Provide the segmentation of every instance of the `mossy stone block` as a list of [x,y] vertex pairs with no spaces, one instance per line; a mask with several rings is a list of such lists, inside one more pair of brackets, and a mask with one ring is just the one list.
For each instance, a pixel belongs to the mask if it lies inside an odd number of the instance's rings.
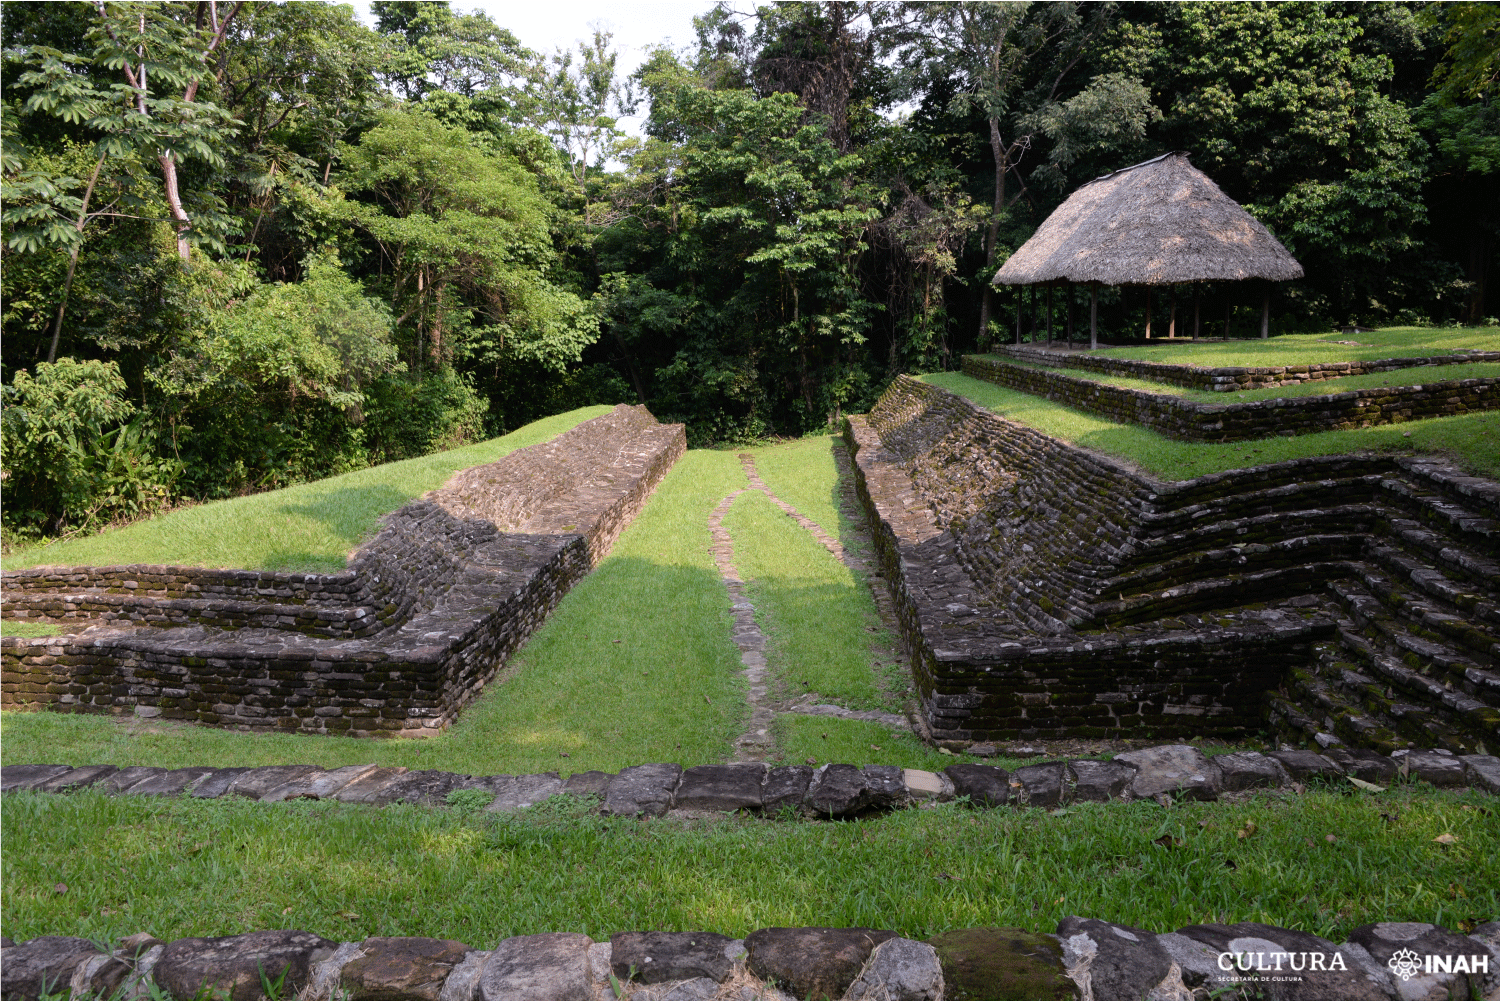
[[1060,944],[1054,939],[1015,928],[971,928],[943,933],[929,940],[939,956],[946,988],[944,997],[952,1001],[1072,1001],[1077,995],[1075,985],[1064,974]]

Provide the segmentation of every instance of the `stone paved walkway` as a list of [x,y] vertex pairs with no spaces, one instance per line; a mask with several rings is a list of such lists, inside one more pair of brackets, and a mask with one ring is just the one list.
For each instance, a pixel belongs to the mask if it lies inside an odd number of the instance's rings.
[[[771,727],[777,712],[769,699],[765,637],[755,619],[755,610],[746,593],[745,584],[734,563],[733,540],[722,522],[739,496],[749,490],[760,491],[835,557],[866,577],[873,566],[872,562],[847,551],[839,541],[831,537],[820,526],[773,493],[760,477],[751,454],[741,453],[739,457],[750,486],[727,495],[708,517],[711,540],[710,552],[731,600],[734,619],[731,637],[740,651],[752,714],[746,733],[736,741],[733,761],[763,761],[775,751]],[[909,731],[910,724],[906,716],[880,711],[857,711],[830,704],[809,704],[797,702],[781,706],[779,712],[867,720]],[[835,449],[845,461],[838,464],[842,480],[847,474],[847,455],[840,449]],[[872,587],[878,601],[884,588]]]

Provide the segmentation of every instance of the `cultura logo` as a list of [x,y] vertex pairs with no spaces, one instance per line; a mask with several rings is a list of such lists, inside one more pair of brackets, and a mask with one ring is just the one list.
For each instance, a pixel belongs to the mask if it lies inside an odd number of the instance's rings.
[[1393,973],[1400,977],[1402,981],[1407,981],[1422,969],[1421,956],[1413,950],[1404,948],[1395,952],[1390,958],[1387,965]]

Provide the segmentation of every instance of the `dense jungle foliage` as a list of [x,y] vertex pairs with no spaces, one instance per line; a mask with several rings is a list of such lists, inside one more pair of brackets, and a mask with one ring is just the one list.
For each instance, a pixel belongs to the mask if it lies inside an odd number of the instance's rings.
[[[1181,150],[1276,233],[1306,267],[1307,279],[1274,290],[1275,330],[1326,329],[1327,323],[1480,323],[1495,311],[1500,184],[1500,7],[1487,3],[782,2],[747,13],[706,4],[693,46],[658,49],[626,79],[605,32],[566,52],[534,53],[487,16],[432,2],[376,0],[369,28],[346,5],[254,1],[6,3],[3,18],[3,520],[9,541],[80,531],[178,502],[266,489],[498,434],[544,414],[592,403],[645,402],[661,419],[687,422],[694,445],[804,432],[868,404],[895,373],[953,368],[959,355],[1012,335],[1019,307],[1032,329],[1035,309],[987,279],[1080,182],[1167,151]],[[1207,288],[1206,316],[1242,316],[1234,330],[1249,335],[1263,288]],[[1146,305],[1138,289],[1101,295],[1103,334],[1130,338]],[[644,139],[625,135],[617,121],[647,111]]]

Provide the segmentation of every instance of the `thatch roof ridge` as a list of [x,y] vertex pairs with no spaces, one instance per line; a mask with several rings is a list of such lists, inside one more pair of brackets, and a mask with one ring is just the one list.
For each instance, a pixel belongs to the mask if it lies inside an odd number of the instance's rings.
[[1186,153],[1174,152],[1097,177],[1076,189],[993,277],[997,284],[1024,285],[1063,280],[1081,283],[1160,285],[1204,281],[1236,281],[1255,278],[1283,281],[1303,277],[1303,269],[1267,228],[1231,199],[1208,177],[1190,164]]

